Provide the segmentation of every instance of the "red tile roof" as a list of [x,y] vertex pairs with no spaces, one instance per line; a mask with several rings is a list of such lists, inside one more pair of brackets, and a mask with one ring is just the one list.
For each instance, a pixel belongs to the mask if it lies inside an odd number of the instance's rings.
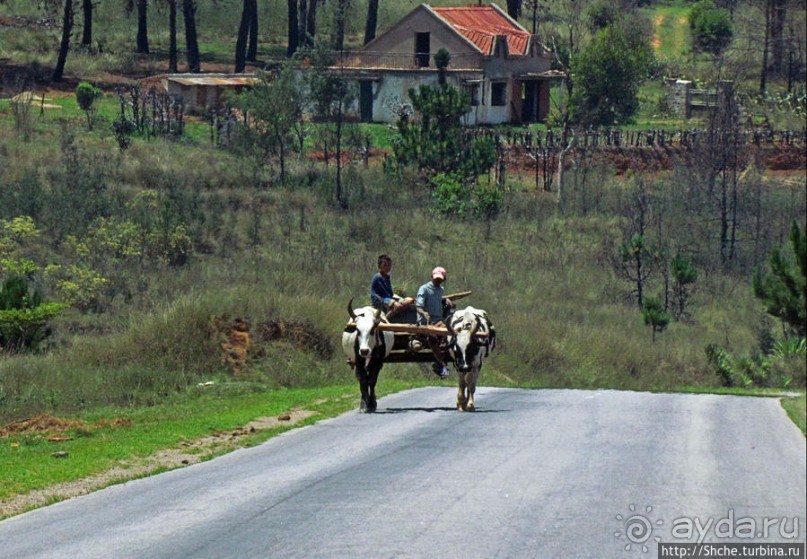
[[509,53],[515,55],[527,55],[528,41],[531,34],[504,16],[500,11],[491,6],[470,6],[468,7],[432,7],[435,12],[460,33],[472,42],[486,55],[492,55],[493,44],[495,35],[506,35]]

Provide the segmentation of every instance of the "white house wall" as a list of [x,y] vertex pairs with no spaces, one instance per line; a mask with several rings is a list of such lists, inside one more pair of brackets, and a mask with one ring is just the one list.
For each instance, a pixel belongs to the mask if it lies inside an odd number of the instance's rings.
[[[395,123],[398,119],[396,108],[403,104],[408,105],[411,113],[411,102],[408,95],[409,89],[416,89],[422,85],[436,87],[438,83],[437,72],[411,72],[386,70],[381,75],[379,80],[373,82],[373,122]],[[473,107],[465,118],[465,123],[469,125],[480,124],[499,124],[509,122],[510,115],[507,106],[491,106],[490,82],[486,80],[478,85],[486,90],[480,94],[480,99],[485,103]],[[449,83],[458,87],[462,87],[462,78],[455,76],[449,76]],[[509,100],[512,87],[509,83],[505,98]],[[358,105],[352,109],[358,114]]]

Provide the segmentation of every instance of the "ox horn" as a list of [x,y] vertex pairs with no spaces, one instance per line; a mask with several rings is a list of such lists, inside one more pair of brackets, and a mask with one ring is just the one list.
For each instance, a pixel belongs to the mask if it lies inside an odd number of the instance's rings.
[[476,318],[474,324],[470,333],[471,336],[474,336],[477,332],[481,325],[481,321],[479,317],[478,316],[474,317]]
[[347,309],[350,317],[355,321],[356,319],[356,315],[352,307],[353,298],[351,298],[348,304]]

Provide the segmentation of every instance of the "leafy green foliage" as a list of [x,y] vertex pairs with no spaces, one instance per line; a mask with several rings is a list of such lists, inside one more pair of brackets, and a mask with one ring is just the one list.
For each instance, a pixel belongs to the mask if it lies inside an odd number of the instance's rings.
[[687,314],[686,307],[690,298],[692,287],[698,278],[698,272],[691,261],[681,254],[677,254],[670,263],[671,273],[673,279],[672,292],[674,304],[674,319],[679,320]]
[[33,288],[27,278],[16,275],[7,278],[0,286],[0,346],[7,351],[17,351],[34,347],[51,333],[47,323],[67,306],[59,303],[43,303],[41,292],[37,289]]
[[434,210],[439,214],[458,217],[483,217],[489,221],[498,214],[502,199],[500,191],[481,187],[477,182],[478,177],[492,168],[496,160],[495,146],[492,139],[473,135],[462,123],[461,119],[471,108],[468,94],[442,82],[438,87],[422,86],[417,90],[412,89],[408,92],[418,118],[411,120],[404,114],[398,123],[400,138],[394,145],[395,159],[399,164],[417,166],[426,176],[435,189],[433,193]]
[[753,287],[755,295],[764,302],[768,313],[782,320],[794,334],[804,338],[807,331],[807,235],[803,234],[797,222],[793,221],[789,238],[796,266],[778,247],[774,248],[769,260],[770,272],[765,274],[758,268],[754,274]]
[[710,344],[705,348],[708,361],[720,378],[723,385],[729,387],[741,387],[745,388],[756,387],[775,387],[788,388],[792,386],[804,388],[806,380],[804,362],[806,353],[804,340],[790,340],[778,343],[770,354],[758,353],[748,356],[734,356],[725,350],[714,344]]
[[655,58],[647,35],[640,26],[630,27],[625,24],[609,26],[599,31],[590,44],[571,59],[571,70],[575,78],[574,94],[571,100],[572,119],[578,123],[594,125],[606,125],[629,123],[639,109],[638,90],[655,66]]
[[461,119],[471,108],[469,95],[450,85],[442,85],[437,87],[421,86],[416,90],[411,88],[408,94],[418,118],[402,117],[397,124],[400,137],[394,146],[395,158],[400,165],[413,165],[424,171],[429,178],[442,173],[455,175],[461,182],[474,181],[495,164],[495,148],[492,139],[476,137],[462,123]]
[[257,148],[261,154],[270,154],[278,159],[280,167],[280,179],[283,183],[286,178],[286,159],[295,148],[295,131],[302,125],[302,94],[299,89],[291,64],[285,64],[274,77],[265,73],[259,73],[259,82],[250,89],[233,98],[233,104],[250,116],[251,125],[245,129],[242,145]]
[[664,307],[664,303],[658,297],[645,297],[643,302],[642,315],[645,325],[650,326],[652,331],[652,338],[655,342],[656,333],[660,333],[666,328],[670,321],[670,316]]
[[714,55],[718,55],[726,48],[733,38],[733,27],[730,14],[727,10],[718,8],[712,0],[703,0],[693,5],[688,15],[688,19],[692,37],[694,50],[708,52]]
[[76,92],[76,99],[78,104],[82,111],[84,111],[87,118],[88,129],[92,131],[92,126],[95,110],[94,106],[96,100],[102,96],[102,91],[98,88],[87,82],[81,82],[77,85]]
[[435,66],[439,69],[444,69],[449,65],[450,61],[450,54],[445,48],[441,48],[435,53],[434,58]]
[[610,0],[596,0],[587,6],[585,11],[585,15],[588,21],[589,29],[595,32],[613,25],[619,19],[619,11],[616,5]]

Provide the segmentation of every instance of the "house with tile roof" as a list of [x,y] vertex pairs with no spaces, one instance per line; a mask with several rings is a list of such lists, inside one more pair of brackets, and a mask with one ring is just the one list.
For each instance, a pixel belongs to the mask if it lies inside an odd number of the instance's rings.
[[447,50],[451,58],[446,72],[448,82],[467,91],[471,95],[472,109],[466,117],[467,124],[488,124],[544,122],[549,112],[549,87],[556,74],[550,70],[550,56],[536,38],[496,5],[439,8],[422,3],[389,29],[359,50],[341,53],[339,65],[348,76],[360,82],[358,109],[362,121],[395,122],[401,109],[408,103],[408,90],[423,85],[438,85],[438,71],[433,56],[441,49]]

